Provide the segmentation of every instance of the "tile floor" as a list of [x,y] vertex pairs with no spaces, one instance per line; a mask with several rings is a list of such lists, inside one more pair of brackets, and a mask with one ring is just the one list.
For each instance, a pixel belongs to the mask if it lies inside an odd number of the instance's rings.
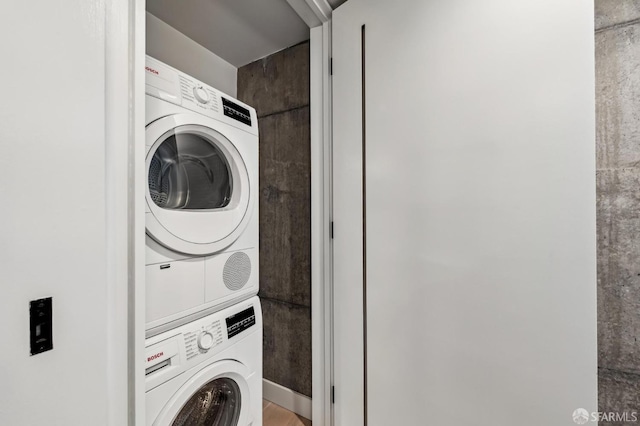
[[263,426],[311,426],[312,422],[305,418],[287,410],[286,409],[267,400],[263,400]]

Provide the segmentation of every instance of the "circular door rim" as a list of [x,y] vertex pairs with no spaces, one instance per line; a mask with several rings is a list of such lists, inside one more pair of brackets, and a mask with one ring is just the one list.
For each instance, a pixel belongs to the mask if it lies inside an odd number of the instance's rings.
[[[233,243],[242,233],[248,224],[254,204],[252,173],[248,170],[241,151],[219,128],[220,126],[215,120],[193,114],[182,113],[163,117],[148,124],[146,128],[145,177],[145,200],[149,214],[145,221],[147,233],[157,242],[171,250],[192,255],[208,255],[218,252]],[[187,214],[212,215],[224,213],[225,209],[197,212],[173,211],[169,210],[164,211],[151,200],[147,179],[151,152],[155,152],[152,147],[158,147],[165,141],[160,141],[163,135],[183,126],[196,126],[206,133],[210,130],[212,139],[218,135],[223,136],[219,147],[228,152],[230,148],[223,145],[228,142],[233,150],[237,151],[237,156],[229,155],[228,162],[234,161],[234,166],[238,168],[238,175],[241,179],[240,184],[240,197],[239,206],[246,206],[241,219],[233,230],[218,240],[206,242],[200,242],[190,241],[171,231],[158,217],[172,215],[176,217]],[[242,181],[246,176],[246,190]],[[190,221],[189,217],[185,219],[176,219]]]
[[[183,407],[194,395],[200,388],[213,380],[220,378],[228,378],[234,380],[240,389],[240,415],[238,421],[238,426],[248,424],[252,421],[251,417],[251,397],[248,383],[246,378],[248,374],[248,368],[244,365],[237,361],[231,360],[222,360],[213,363],[203,368],[197,372],[184,384],[176,391],[160,412],[154,421],[152,426],[171,426],[175,418]],[[172,380],[180,379],[180,375]]]

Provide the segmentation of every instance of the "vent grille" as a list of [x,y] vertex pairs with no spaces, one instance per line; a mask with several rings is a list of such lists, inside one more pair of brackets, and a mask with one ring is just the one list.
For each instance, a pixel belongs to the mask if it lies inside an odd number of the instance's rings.
[[251,261],[248,255],[243,252],[238,252],[231,255],[227,260],[224,266],[223,273],[223,282],[227,288],[233,291],[237,291],[244,287],[250,278],[251,272]]

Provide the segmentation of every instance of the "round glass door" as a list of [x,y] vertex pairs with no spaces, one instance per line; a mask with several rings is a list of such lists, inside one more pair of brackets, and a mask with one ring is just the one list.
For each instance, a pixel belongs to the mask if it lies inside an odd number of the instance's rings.
[[233,380],[229,378],[219,378],[209,382],[200,388],[181,408],[171,425],[174,426],[234,426],[238,425],[241,411],[241,393],[238,384]]
[[148,181],[150,197],[158,207],[171,210],[197,210],[218,209],[226,207],[231,200],[233,188],[233,177],[227,160],[222,152],[211,139],[206,139],[201,135],[190,133],[175,133],[171,132],[161,143],[157,148],[151,159],[148,172]]
[[247,134],[232,128],[223,128],[219,123],[195,115],[180,114],[161,118],[149,124],[146,129],[147,153],[146,157],[147,185],[146,194],[147,214],[145,223],[148,236],[169,249],[186,254],[201,255],[212,254],[228,246],[242,233],[251,216],[252,208],[255,203],[254,189],[257,185],[257,169],[248,171],[244,156],[253,165],[257,160],[257,139],[254,146],[247,142]]

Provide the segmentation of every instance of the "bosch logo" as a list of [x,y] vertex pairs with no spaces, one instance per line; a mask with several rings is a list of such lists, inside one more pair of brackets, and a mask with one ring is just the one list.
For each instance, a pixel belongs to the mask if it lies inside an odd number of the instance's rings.
[[159,353],[153,355],[147,358],[147,362],[149,362],[154,360],[163,356],[164,354],[163,352],[159,352]]
[[156,70],[150,67],[146,66],[145,69],[145,70],[154,74],[159,75],[159,72]]

